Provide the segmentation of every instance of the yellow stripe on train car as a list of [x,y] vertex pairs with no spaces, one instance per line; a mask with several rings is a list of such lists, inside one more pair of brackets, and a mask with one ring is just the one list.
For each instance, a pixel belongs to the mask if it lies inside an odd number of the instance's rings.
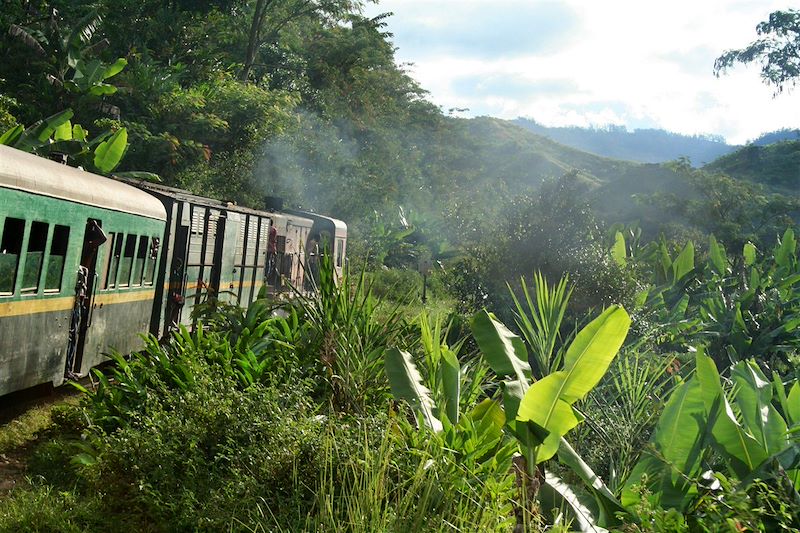
[[[66,297],[27,299],[0,303],[0,318],[30,314],[64,311],[69,311],[73,308],[75,301],[75,295]],[[129,303],[154,299],[155,290],[138,290],[116,293],[97,294],[93,301],[96,306]]]

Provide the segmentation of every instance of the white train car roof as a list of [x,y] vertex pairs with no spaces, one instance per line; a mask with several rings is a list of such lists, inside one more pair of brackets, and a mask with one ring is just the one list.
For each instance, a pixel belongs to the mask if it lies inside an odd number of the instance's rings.
[[284,231],[288,224],[299,227],[311,228],[313,225],[313,220],[310,218],[304,217],[294,213],[279,211],[265,211],[264,213],[272,219],[275,226],[281,231],[282,227]]
[[164,207],[160,201],[147,193],[119,181],[89,173],[5,146],[0,146],[0,188],[13,189],[87,205],[142,216],[159,220],[166,220],[166,213]]
[[347,234],[347,227],[346,223],[340,220],[324,215],[317,214],[312,212],[293,209],[286,209],[285,212],[293,215],[306,217],[323,224],[334,228],[334,237],[345,238]]

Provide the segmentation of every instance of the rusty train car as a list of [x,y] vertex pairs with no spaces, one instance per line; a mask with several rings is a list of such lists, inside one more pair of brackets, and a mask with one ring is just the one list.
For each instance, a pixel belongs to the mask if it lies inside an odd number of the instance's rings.
[[256,210],[191,194],[186,191],[155,184],[105,178],[0,145],[0,396],[44,383],[59,385],[66,379],[84,376],[113,349],[126,353],[142,347],[141,333],[148,332],[161,337],[182,324],[191,326],[191,308],[211,296],[247,307],[260,293],[274,295],[307,285],[308,265],[325,245],[340,273],[346,254],[347,229],[345,223],[322,215],[293,210]]

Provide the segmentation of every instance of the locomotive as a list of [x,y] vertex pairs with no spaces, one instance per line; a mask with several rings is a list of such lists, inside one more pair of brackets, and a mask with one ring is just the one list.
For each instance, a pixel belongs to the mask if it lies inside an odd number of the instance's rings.
[[257,210],[198,196],[186,191],[152,183],[103,177],[0,145],[0,396],[44,383],[62,384],[65,379],[86,376],[91,368],[103,362],[111,349],[127,354],[142,347],[141,334],[147,332],[161,338],[180,325],[192,326],[191,309],[210,295],[246,307],[264,292],[273,296],[308,282],[307,262],[324,246],[331,258],[337,275],[341,275],[348,240],[345,222],[314,213],[270,207]]

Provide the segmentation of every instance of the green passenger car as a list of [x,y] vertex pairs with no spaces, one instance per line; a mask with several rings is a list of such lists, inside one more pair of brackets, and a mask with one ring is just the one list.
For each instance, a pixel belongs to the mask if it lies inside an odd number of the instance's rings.
[[0,145],[0,395],[46,382],[58,385],[69,375],[81,376],[104,359],[103,354],[113,349],[126,353],[141,347],[141,334],[149,330],[166,218],[164,207],[157,199],[136,188]]

